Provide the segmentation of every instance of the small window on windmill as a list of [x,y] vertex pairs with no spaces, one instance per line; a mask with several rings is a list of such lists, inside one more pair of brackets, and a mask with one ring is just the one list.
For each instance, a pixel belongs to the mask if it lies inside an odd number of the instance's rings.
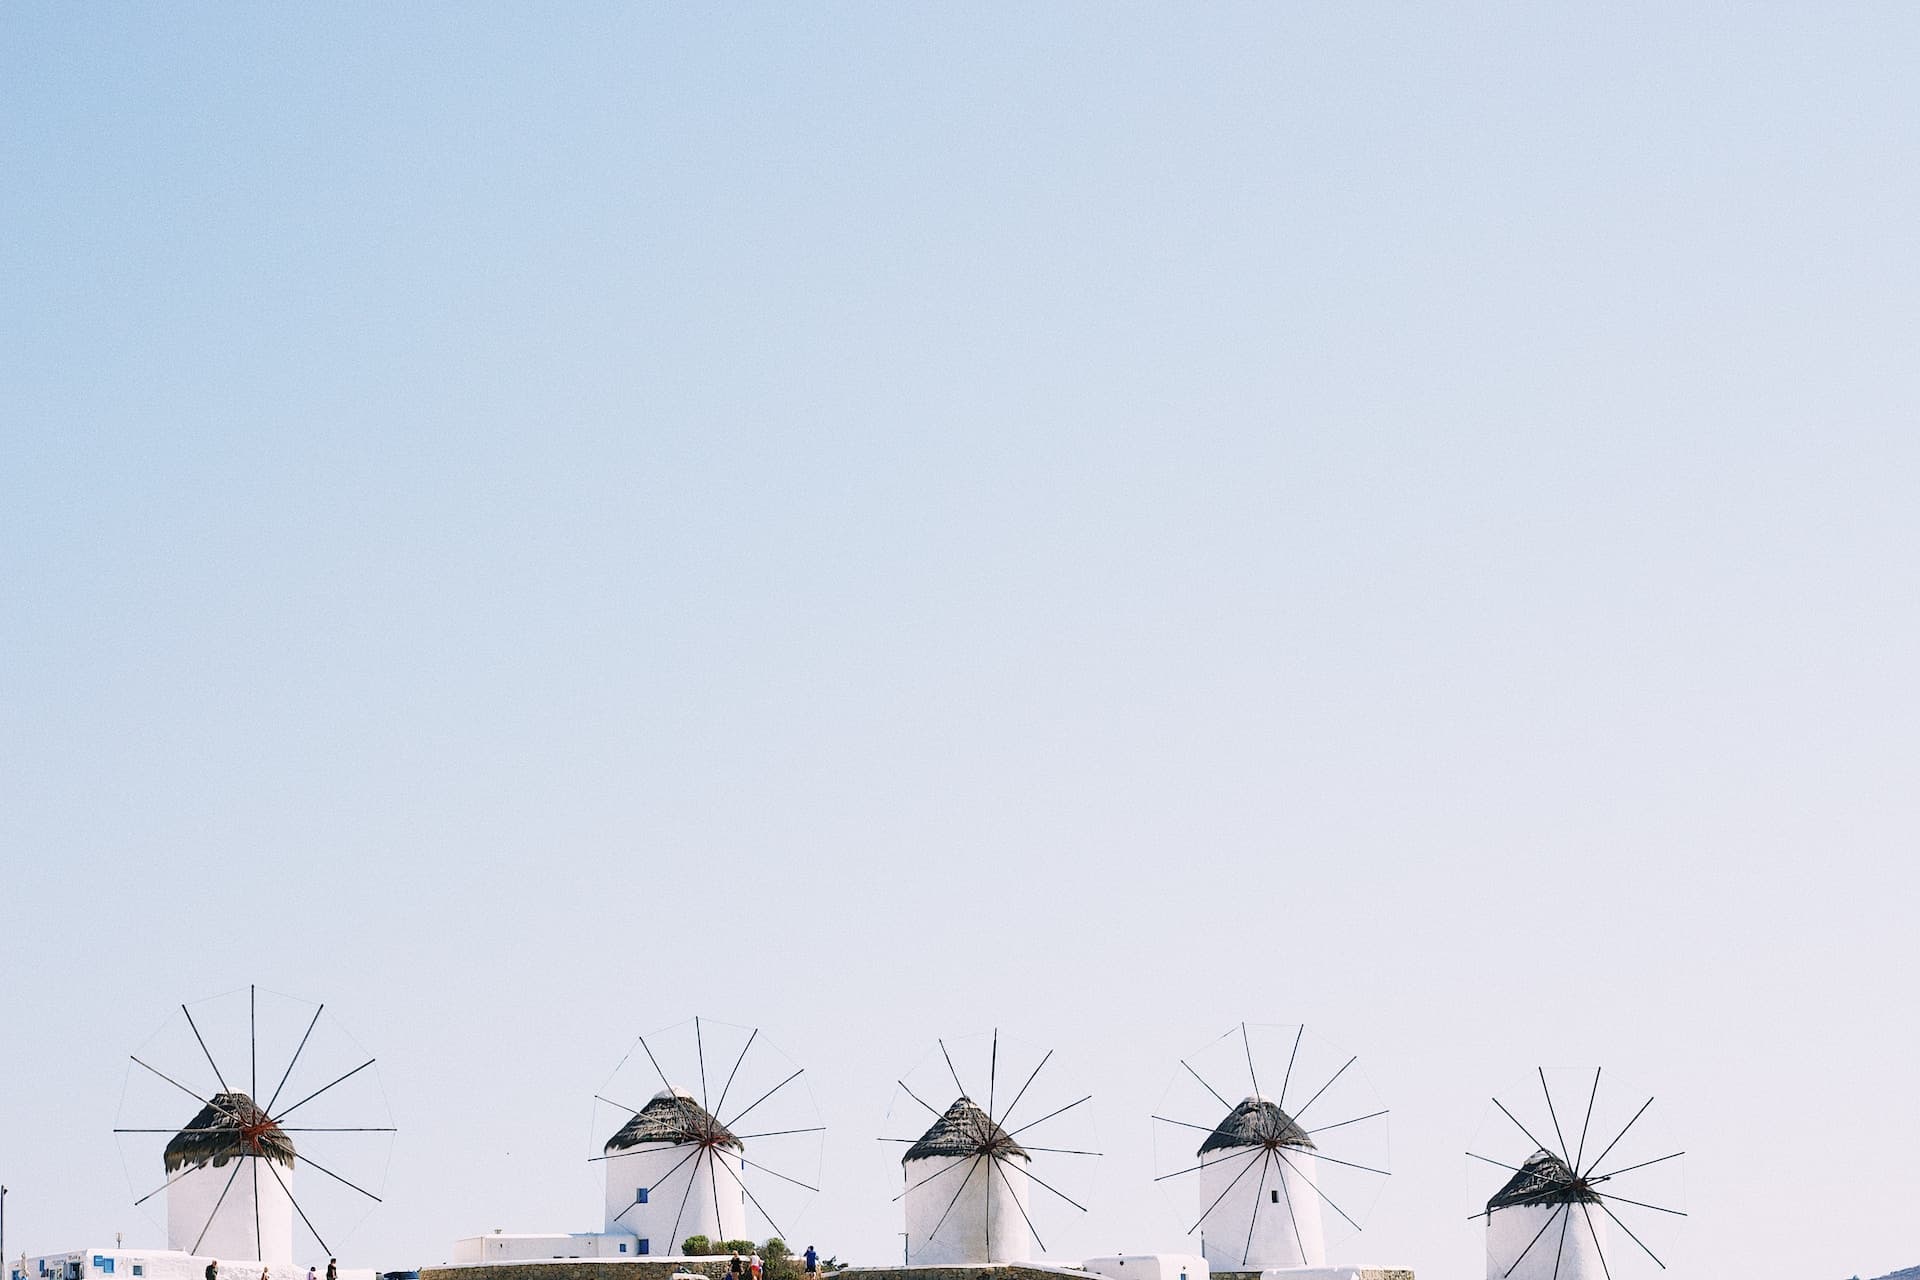
[[649,1193],[649,1189],[645,1187],[640,1187],[636,1189],[635,1201],[639,1204],[644,1204],[648,1203]]
[[648,1255],[650,1252],[650,1239],[646,1238],[640,1238],[638,1242],[638,1253],[642,1255]]
[[1270,1190],[1271,1202],[1274,1203],[1278,1203],[1280,1198],[1279,1190],[1276,1188]]
[[624,1242],[619,1243],[619,1253],[625,1254],[627,1251],[628,1245]]
[[140,1263],[134,1263],[132,1266],[132,1275],[137,1278],[144,1276],[144,1265]]

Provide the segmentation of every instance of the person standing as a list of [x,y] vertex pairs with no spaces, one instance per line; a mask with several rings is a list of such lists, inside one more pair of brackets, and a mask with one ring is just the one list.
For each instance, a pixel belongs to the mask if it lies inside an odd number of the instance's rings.
[[763,1270],[762,1261],[757,1252],[750,1258],[749,1269],[752,1280],[762,1280]]
[[805,1273],[810,1276],[818,1273],[818,1256],[813,1245],[809,1244],[804,1253],[804,1265]]
[[204,1270],[205,1280],[218,1280],[218,1259],[212,1259]]
[[330,1258],[325,1274],[325,1280],[338,1280],[337,1259]]
[[312,1265],[310,1265],[306,1278],[306,1280],[317,1280],[317,1275],[316,1268]]
[[743,1273],[743,1263],[737,1249],[732,1252],[729,1265],[729,1273],[733,1280],[741,1280]]

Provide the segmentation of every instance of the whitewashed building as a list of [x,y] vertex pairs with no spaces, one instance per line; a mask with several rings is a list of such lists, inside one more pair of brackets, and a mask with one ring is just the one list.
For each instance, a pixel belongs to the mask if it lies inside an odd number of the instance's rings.
[[905,1188],[906,1261],[912,1265],[974,1264],[1028,1261],[1035,1255],[1035,1240],[1028,1216],[1030,1156],[987,1113],[965,1096],[957,1099],[907,1151],[902,1160]]
[[1486,1205],[1486,1277],[1494,1280],[1610,1280],[1602,1256],[1606,1243],[1605,1215],[1597,1210],[1598,1198],[1559,1156],[1542,1150],[1532,1155]]
[[1314,1143],[1301,1127],[1276,1104],[1255,1093],[1236,1105],[1199,1146],[1199,1201],[1209,1207],[1200,1224],[1205,1259],[1214,1271],[1251,1271],[1278,1268],[1320,1267],[1325,1263],[1325,1238]]

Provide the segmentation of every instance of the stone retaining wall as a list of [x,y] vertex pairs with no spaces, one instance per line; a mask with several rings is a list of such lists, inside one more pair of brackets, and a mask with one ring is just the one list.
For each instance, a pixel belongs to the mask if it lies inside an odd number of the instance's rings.
[[729,1255],[654,1260],[568,1259],[477,1263],[439,1267],[423,1267],[420,1272],[421,1280],[667,1280],[676,1271],[692,1272],[716,1280],[725,1280],[728,1274]]

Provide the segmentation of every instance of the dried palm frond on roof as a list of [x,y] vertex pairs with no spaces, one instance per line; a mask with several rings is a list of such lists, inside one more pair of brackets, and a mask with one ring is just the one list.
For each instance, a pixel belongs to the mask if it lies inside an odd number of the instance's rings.
[[1257,1095],[1246,1098],[1231,1110],[1200,1146],[1196,1154],[1203,1155],[1221,1149],[1283,1146],[1313,1150],[1316,1146],[1305,1131],[1279,1106]]
[[744,1144],[693,1098],[680,1091],[662,1091],[651,1100],[605,1143],[604,1152],[610,1153],[645,1144],[664,1143],[675,1145],[694,1144],[744,1150]]
[[937,1157],[961,1157],[985,1155],[1031,1159],[1027,1152],[982,1109],[969,1098],[962,1096],[955,1101],[905,1153],[901,1163]]
[[163,1152],[164,1169],[170,1174],[190,1165],[211,1165],[218,1168],[237,1157],[264,1156],[289,1169],[294,1166],[296,1153],[291,1138],[246,1094],[238,1091],[217,1093],[168,1143]]

